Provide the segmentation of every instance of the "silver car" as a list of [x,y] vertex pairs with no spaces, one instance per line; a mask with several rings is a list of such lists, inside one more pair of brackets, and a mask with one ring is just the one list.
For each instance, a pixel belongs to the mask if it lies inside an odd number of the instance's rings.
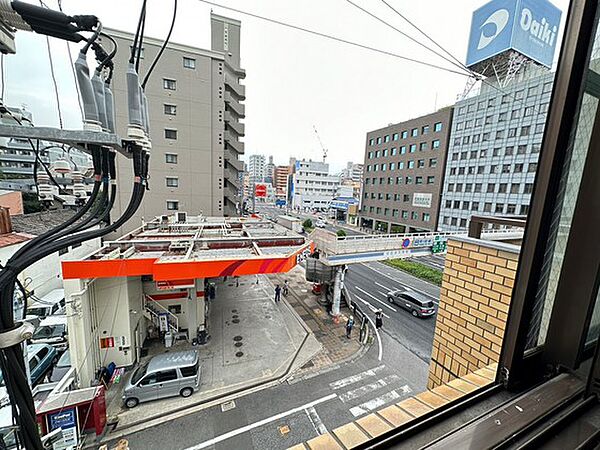
[[183,397],[188,397],[198,390],[201,383],[201,367],[199,363],[199,356],[197,350],[165,353],[154,357],[137,368],[125,386],[123,398],[126,407],[132,408],[141,402],[150,401],[179,395]]
[[433,301],[425,295],[411,291],[392,291],[387,294],[388,301],[405,309],[410,312],[413,316],[422,318],[431,316],[436,313]]

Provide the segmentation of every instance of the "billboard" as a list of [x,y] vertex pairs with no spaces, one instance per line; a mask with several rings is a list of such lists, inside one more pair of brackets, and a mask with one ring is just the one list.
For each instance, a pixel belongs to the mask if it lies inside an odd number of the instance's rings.
[[412,206],[416,207],[420,207],[431,208],[432,200],[432,194],[430,193],[414,193],[413,196]]
[[475,11],[473,14],[466,61],[467,66],[471,67],[485,60],[512,49],[547,67],[551,67],[555,52],[559,27],[562,12],[548,0],[493,0]]

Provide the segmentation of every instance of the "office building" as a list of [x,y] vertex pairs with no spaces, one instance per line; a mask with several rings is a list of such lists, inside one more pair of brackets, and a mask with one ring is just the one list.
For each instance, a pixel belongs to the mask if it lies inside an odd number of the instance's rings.
[[[244,167],[238,156],[244,153],[244,144],[238,139],[244,135],[244,125],[239,122],[245,115],[244,105],[245,89],[238,81],[246,75],[240,67],[240,22],[211,13],[212,51],[170,42],[145,86],[148,99],[152,148],[150,162],[150,183],[151,195],[146,195],[138,211],[120,231],[125,232],[139,226],[142,218],[147,220],[174,210],[210,216],[237,215],[242,185],[239,173]],[[127,51],[119,51],[116,56],[113,91],[116,105],[117,133],[126,137],[127,119],[127,98],[125,72],[129,55]],[[113,215],[118,216],[127,208],[133,184],[124,175],[131,173],[130,162],[118,157],[120,179]],[[140,73],[142,78],[164,42],[151,38],[144,38]],[[121,49],[130,49],[134,35],[114,30],[107,30]]]
[[455,107],[440,214],[439,230],[446,231],[466,230],[471,215],[524,215],[528,213],[542,140],[554,74],[540,68],[536,74],[502,88],[483,84],[480,95],[459,101]]
[[331,201],[335,196],[340,180],[338,176],[329,175],[329,166],[326,162],[303,160],[295,162],[294,170],[291,176],[291,187],[289,193],[292,208],[300,210],[327,210]]
[[351,162],[347,162],[346,168],[343,169],[340,176],[342,181],[351,181],[357,183],[362,183],[363,175],[363,171],[364,167],[363,164],[355,163]]
[[286,200],[287,196],[288,178],[291,172],[290,166],[276,166],[274,169],[274,185],[276,192],[277,199]]
[[404,122],[390,125],[367,133],[364,165],[365,169],[361,202],[360,226],[384,232],[397,233],[435,230],[437,226],[440,198],[449,138],[449,130],[452,119],[453,109],[448,107],[431,114]]
[[273,157],[272,155],[268,157],[268,163],[266,163],[265,168],[265,175],[264,180],[267,184],[268,183],[274,184],[274,175],[275,165],[273,162]]
[[266,159],[264,155],[255,154],[249,156],[248,165],[247,163],[248,168],[249,178],[251,184],[264,182],[266,173]]

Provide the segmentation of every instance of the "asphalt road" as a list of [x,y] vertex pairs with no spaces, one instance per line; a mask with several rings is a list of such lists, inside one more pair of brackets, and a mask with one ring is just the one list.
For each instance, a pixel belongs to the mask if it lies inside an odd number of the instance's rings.
[[[385,292],[392,289],[413,289],[429,295],[437,301],[440,289],[381,263],[351,265],[346,277],[346,283],[354,299],[374,318],[373,311],[381,307],[385,314],[383,328],[379,330],[379,338],[362,357],[334,368],[328,372],[283,384],[238,398],[231,410],[218,405],[174,419],[140,432],[127,436],[131,449],[252,449],[284,449],[313,438],[327,430],[331,430],[374,411],[425,389],[435,322],[435,318],[425,319],[415,318],[407,312],[385,302]],[[139,407],[152,407],[151,402]]]

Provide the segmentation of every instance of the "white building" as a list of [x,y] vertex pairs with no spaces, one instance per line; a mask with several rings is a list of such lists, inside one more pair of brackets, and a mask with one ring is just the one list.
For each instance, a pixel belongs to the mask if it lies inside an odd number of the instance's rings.
[[346,168],[342,169],[341,176],[342,180],[349,180],[356,183],[362,183],[363,177],[363,168],[364,168],[363,164],[348,162]]
[[265,174],[266,164],[266,159],[264,155],[255,154],[249,156],[248,169],[249,176],[249,180],[251,185],[258,182],[263,182],[265,178],[266,172]]
[[307,161],[304,160],[295,162],[294,172],[291,178],[291,188],[290,195],[292,208],[303,209],[316,209],[323,210],[327,209],[330,202],[335,196],[340,181],[339,176],[329,175],[329,165],[324,162]]
[[268,183],[274,184],[274,179],[275,165],[273,161],[273,157],[272,155],[268,157],[268,162],[265,166],[265,176],[264,181]]

